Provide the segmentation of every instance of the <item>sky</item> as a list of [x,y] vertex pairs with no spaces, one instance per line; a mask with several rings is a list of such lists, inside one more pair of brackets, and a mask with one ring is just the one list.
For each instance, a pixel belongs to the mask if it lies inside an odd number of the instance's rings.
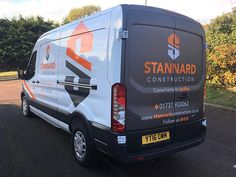
[[[31,16],[42,16],[46,19],[55,20],[53,21],[61,22],[71,9],[77,7],[81,7],[85,5],[98,5],[104,10],[119,4],[137,4],[144,5],[145,0],[0,0],[0,18],[11,18],[15,16],[23,15],[24,17]],[[147,0],[147,5],[166,9],[174,11],[188,16],[204,24],[209,23],[211,19],[224,13],[231,11],[232,7],[236,7],[236,0]]]

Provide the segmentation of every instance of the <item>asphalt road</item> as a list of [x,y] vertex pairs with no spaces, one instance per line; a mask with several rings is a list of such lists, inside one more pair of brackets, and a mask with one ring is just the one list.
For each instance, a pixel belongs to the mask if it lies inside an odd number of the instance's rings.
[[80,167],[74,160],[70,146],[70,135],[67,133],[50,125],[39,118],[27,119],[22,116],[19,105],[18,95],[20,91],[20,81],[12,81],[10,82],[0,82],[0,177],[79,177],[97,177],[101,176],[106,177],[126,176],[133,177],[147,177],[151,176],[168,177],[236,177],[236,168],[232,167],[236,164],[236,111],[229,111],[217,108],[206,106],[206,115],[208,122],[208,134],[205,142],[197,147],[149,162],[138,163],[128,165],[117,161],[104,155],[101,156],[98,162],[95,166],[88,168]]

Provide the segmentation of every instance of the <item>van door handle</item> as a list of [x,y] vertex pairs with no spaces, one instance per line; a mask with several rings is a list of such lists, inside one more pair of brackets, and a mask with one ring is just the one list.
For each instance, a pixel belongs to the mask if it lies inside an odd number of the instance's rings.
[[36,83],[40,83],[37,79]]
[[34,79],[32,82],[33,83],[35,83]]
[[182,93],[184,94],[180,95],[179,96],[180,99],[184,99],[188,98],[187,93]]

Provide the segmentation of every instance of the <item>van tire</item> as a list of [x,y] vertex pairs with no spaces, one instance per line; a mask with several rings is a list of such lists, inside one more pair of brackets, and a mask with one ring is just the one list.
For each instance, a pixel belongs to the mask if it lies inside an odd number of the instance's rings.
[[[96,161],[97,154],[97,150],[93,142],[92,143],[87,130],[84,126],[83,123],[75,121],[79,124],[73,127],[71,139],[72,143],[72,150],[75,158],[78,163],[82,166],[84,166],[84,167],[93,165]],[[77,151],[76,149],[77,147]]]
[[32,112],[31,114],[29,102],[26,97],[27,96],[23,96],[22,99],[21,106],[22,114],[25,116],[23,117],[30,118],[32,117]]

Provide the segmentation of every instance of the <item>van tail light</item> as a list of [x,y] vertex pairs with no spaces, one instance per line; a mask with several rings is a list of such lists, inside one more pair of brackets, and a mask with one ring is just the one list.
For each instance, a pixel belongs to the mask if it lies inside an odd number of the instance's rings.
[[119,83],[112,85],[112,107],[111,124],[111,128],[113,132],[122,133],[125,131],[125,120],[126,102],[126,87],[123,85]]

